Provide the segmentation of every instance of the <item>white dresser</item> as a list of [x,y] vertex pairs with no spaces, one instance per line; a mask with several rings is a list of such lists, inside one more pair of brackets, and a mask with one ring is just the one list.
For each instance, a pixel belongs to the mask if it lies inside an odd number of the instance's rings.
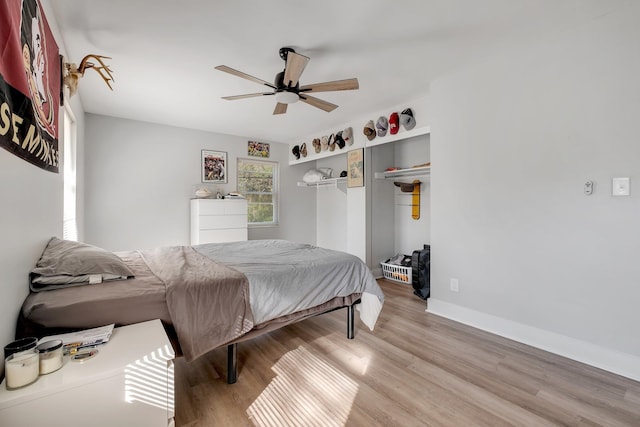
[[0,387],[0,426],[15,427],[45,426],[50,427],[68,427],[72,425],[105,426],[165,427],[174,425],[174,370],[173,365],[174,353],[160,320],[154,320],[115,329],[108,343],[98,347],[99,352],[96,356],[81,363],[71,361],[65,355],[63,367],[52,373],[40,376],[36,382],[20,389],[7,391],[4,380]]
[[191,217],[190,227],[191,245],[210,243],[217,243],[235,241],[244,241],[248,239],[247,216],[247,199],[193,199],[190,201]]

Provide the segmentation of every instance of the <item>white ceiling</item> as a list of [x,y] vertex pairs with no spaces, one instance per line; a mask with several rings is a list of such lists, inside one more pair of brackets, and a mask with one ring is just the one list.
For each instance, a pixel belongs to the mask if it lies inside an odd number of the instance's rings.
[[[238,0],[232,1],[182,0],[50,0],[70,62],[77,62],[89,52],[113,57],[110,64],[115,73],[114,92],[109,91],[97,74],[89,71],[80,83],[79,95],[87,112],[287,143],[297,137],[344,124],[353,118],[381,111],[427,94],[432,80],[467,63],[500,53],[563,29],[578,17],[616,1],[596,0],[298,0]],[[265,91],[264,86],[215,70],[216,65],[225,65],[270,82],[285,65],[277,53],[282,46],[293,47],[296,51],[311,58],[300,80],[301,85],[355,77],[359,78],[360,90],[354,91],[317,93],[317,97],[339,105],[333,112],[327,113],[303,103],[290,104],[287,114],[274,116],[275,98],[265,97],[228,101],[219,97]]]

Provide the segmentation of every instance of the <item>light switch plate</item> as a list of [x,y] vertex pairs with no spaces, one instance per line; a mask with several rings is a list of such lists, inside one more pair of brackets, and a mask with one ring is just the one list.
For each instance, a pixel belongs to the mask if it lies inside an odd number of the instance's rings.
[[612,181],[612,196],[630,196],[630,177],[615,177]]

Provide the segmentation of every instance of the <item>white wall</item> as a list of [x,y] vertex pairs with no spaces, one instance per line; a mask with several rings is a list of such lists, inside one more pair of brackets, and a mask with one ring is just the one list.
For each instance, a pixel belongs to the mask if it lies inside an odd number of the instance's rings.
[[[493,330],[640,380],[640,341],[637,336],[640,319],[640,147],[637,123],[640,116],[640,26],[640,4],[630,1],[623,9],[581,22],[530,46],[441,79],[432,85],[433,114],[431,139],[432,173],[432,299],[429,303],[430,310],[478,324],[492,325]],[[611,178],[617,176],[631,177],[631,197],[611,196]],[[594,195],[583,195],[583,185],[589,179],[596,183]],[[449,278],[459,278],[459,294],[449,291]]]
[[[199,131],[91,114],[86,114],[87,141],[85,157],[86,197],[86,242],[114,251],[141,249],[161,246],[189,244],[189,199],[193,197],[196,189],[201,186],[200,159],[202,149],[227,151],[228,173],[228,184],[206,185],[215,192],[220,190],[223,194],[236,190],[236,166],[238,157],[247,158],[247,138]],[[280,223],[278,227],[253,228],[249,230],[249,239],[279,238],[308,243],[315,242],[315,224],[315,197],[295,184],[304,167],[287,165],[288,154],[286,145],[272,142],[270,161],[280,162]]]
[[[316,234],[317,238],[315,244],[321,247],[342,251],[348,251],[347,240],[348,231],[347,222],[347,188],[345,184],[334,186],[307,187],[307,191],[316,199],[316,205],[317,219],[313,226],[316,227]],[[333,177],[339,177],[341,172],[347,168],[346,152],[338,156],[331,157],[317,161],[316,164],[311,163],[305,164],[306,170],[317,167],[322,168],[328,167],[333,169]]]
[[[58,174],[42,170],[5,150],[0,148],[0,195],[0,276],[0,286],[2,297],[0,301],[0,344],[5,345],[14,340],[16,321],[22,303],[29,291],[28,274],[39,258],[49,238],[53,236],[61,237],[62,232],[63,186],[62,163]],[[78,117],[78,151],[82,153],[84,127],[82,106],[75,96],[71,101],[72,108]],[[56,23],[46,1],[42,4],[53,33],[60,45],[60,51],[64,54],[64,47],[61,43]],[[82,199],[81,194],[79,198],[80,207],[78,220],[82,223]],[[63,149],[62,125],[59,134],[59,149]],[[4,371],[4,364],[0,364],[0,376]]]

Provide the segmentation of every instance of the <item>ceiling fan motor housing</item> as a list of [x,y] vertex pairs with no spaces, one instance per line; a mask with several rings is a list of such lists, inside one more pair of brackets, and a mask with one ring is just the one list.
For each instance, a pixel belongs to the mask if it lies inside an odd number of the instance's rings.
[[279,55],[285,62],[287,61],[288,53],[291,52],[295,53],[295,50],[291,48],[287,47],[281,47],[279,51]]
[[291,86],[291,87],[284,84],[284,78],[285,72],[284,70],[278,73],[277,72],[274,82],[275,87],[276,85],[276,92],[284,91],[288,91],[298,93],[299,87],[299,81],[295,86]]

